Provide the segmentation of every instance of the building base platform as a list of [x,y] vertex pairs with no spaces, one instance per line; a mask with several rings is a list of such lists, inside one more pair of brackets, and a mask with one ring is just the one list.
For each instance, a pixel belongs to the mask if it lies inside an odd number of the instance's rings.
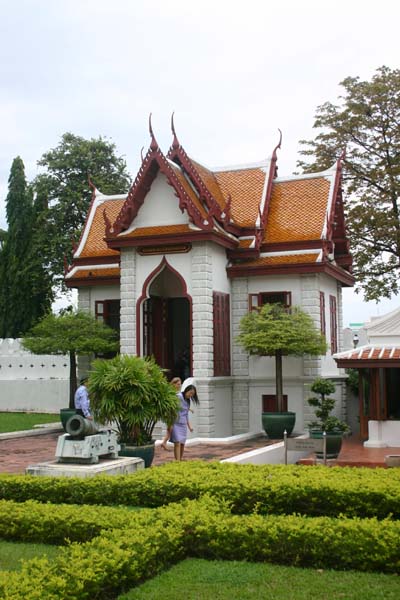
[[99,475],[126,475],[134,473],[138,470],[144,469],[144,462],[141,458],[133,457],[123,457],[115,459],[104,459],[95,464],[75,464],[59,463],[56,461],[50,461],[28,466],[24,472],[28,475],[40,476],[71,477],[79,477],[84,478]]

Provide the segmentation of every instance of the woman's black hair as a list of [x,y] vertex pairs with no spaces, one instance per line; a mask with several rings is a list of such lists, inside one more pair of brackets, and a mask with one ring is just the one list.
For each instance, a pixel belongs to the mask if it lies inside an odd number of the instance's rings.
[[[189,385],[183,390],[182,394],[185,399],[190,403],[191,399],[197,406],[199,403],[199,399],[198,399],[196,387],[193,385]],[[185,398],[185,394],[188,390],[189,391],[193,389],[195,392],[195,393],[193,397],[188,399]]]

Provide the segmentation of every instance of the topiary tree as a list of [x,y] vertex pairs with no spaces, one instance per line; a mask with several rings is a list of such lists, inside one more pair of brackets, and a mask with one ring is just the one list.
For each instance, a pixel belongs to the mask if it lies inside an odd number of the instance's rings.
[[240,326],[240,334],[237,338],[237,342],[245,348],[251,355],[268,356],[275,356],[276,390],[278,412],[283,412],[283,387],[282,358],[289,355],[300,356],[307,354],[314,356],[324,354],[327,349],[326,339],[315,326],[310,316],[298,307],[286,308],[279,304],[265,304],[259,309],[252,311],[241,319]]
[[93,315],[83,311],[71,312],[66,312],[57,315],[49,314],[30,330],[22,340],[22,345],[28,350],[36,354],[52,354],[61,355],[68,354],[70,359],[70,374],[69,407],[74,409],[74,396],[77,386],[77,378],[76,374],[77,364],[77,355],[86,355],[94,353],[105,353],[117,351],[119,347],[118,334],[112,329],[96,319]]
[[344,432],[349,431],[349,427],[347,424],[331,414],[335,405],[335,399],[328,396],[336,391],[335,385],[331,380],[320,378],[316,378],[311,386],[311,391],[319,396],[312,397],[308,398],[308,403],[310,406],[315,408],[316,421],[312,421],[309,426],[311,430],[314,428],[325,432],[339,431]]

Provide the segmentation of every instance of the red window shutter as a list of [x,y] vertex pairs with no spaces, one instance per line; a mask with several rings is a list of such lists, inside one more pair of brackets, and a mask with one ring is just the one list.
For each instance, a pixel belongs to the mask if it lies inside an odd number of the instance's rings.
[[330,323],[331,345],[331,352],[332,354],[336,353],[338,348],[337,345],[337,317],[336,296],[330,296]]
[[321,333],[325,335],[326,335],[326,328],[325,307],[325,296],[324,292],[320,292],[320,325]]
[[230,376],[230,299],[228,294],[217,292],[213,292],[213,323],[214,371],[214,376]]
[[[274,394],[262,394],[262,412],[277,412],[278,408],[277,400],[277,396]],[[287,396],[286,393],[283,397],[283,411],[287,411]]]

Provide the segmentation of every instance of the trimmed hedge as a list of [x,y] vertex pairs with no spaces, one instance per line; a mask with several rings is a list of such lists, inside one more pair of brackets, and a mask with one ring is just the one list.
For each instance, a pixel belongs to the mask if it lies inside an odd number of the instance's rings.
[[43,502],[83,504],[123,505],[156,507],[187,498],[196,499],[207,493],[231,503],[233,513],[246,514],[255,510],[262,514],[304,514],[312,516],[336,516],[340,514],[348,516],[387,518],[390,514],[395,519],[400,518],[400,469],[334,468],[273,465],[263,466],[192,462],[170,463],[160,467],[145,470],[129,476],[101,476],[90,479],[53,478],[4,475],[0,476],[0,498],[22,501],[33,499]]
[[[27,561],[21,572],[0,572],[0,597],[6,600],[49,600],[63,598],[71,600],[110,599],[144,580],[152,577],[172,564],[188,556],[218,559],[235,559],[324,568],[356,569],[366,571],[398,572],[400,565],[399,545],[400,533],[400,521],[387,520],[292,516],[231,515],[226,505],[206,496],[197,501],[186,501],[163,508],[129,513],[126,509],[106,509],[98,507],[98,525],[108,520],[110,529],[103,527],[101,535],[83,544],[72,543],[51,563],[45,559]],[[42,520],[42,530],[44,534],[58,525],[54,506],[30,503],[26,509]],[[60,519],[71,518],[71,528],[86,527],[82,514],[82,506],[61,507]],[[4,522],[6,506],[2,506]],[[14,509],[16,504],[10,503],[9,508]],[[21,521],[27,517],[20,512]]]

